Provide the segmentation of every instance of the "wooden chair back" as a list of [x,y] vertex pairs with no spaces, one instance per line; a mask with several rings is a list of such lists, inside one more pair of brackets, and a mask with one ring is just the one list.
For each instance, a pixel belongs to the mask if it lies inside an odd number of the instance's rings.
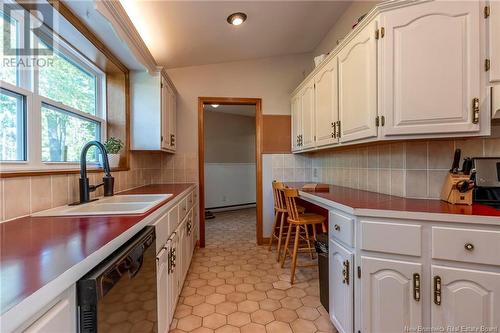
[[299,220],[299,214],[296,202],[296,198],[299,197],[299,193],[297,189],[293,188],[286,188],[284,189],[283,189],[288,217],[289,220],[298,222]]
[[273,189],[274,205],[275,209],[282,212],[286,211],[286,206],[283,191],[285,189],[285,185],[282,183],[278,181],[273,181],[272,185]]

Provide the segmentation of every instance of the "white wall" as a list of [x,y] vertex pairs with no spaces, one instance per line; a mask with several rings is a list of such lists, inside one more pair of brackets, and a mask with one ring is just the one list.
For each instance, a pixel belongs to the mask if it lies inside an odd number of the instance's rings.
[[256,199],[256,176],[255,163],[205,163],[205,205],[207,209],[210,208],[255,203]]

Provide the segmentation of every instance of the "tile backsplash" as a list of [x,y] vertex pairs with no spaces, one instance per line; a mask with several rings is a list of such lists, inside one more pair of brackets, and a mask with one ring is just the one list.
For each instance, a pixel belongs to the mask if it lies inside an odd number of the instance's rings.
[[[79,197],[79,174],[10,178],[0,179],[0,221],[8,220],[77,201]],[[115,179],[115,193],[140,186],[158,183],[170,183],[197,182],[197,162],[196,155],[177,154],[173,155],[159,152],[142,152],[131,152],[130,159],[130,170],[111,173]],[[102,173],[89,173],[90,184],[99,184]],[[91,194],[92,197],[103,195],[102,188]]]
[[463,157],[492,156],[500,156],[500,138],[496,137],[489,138],[477,138],[450,140],[411,141],[391,143],[379,143],[367,146],[341,150],[328,150],[307,154],[296,155],[290,154],[279,154],[273,155],[273,179],[288,181],[309,181],[320,182],[404,197],[438,199],[444,179],[451,165],[455,148],[461,148]]

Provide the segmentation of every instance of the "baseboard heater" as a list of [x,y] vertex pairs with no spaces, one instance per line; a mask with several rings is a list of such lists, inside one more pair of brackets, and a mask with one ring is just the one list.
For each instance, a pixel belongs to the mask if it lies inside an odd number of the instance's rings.
[[232,210],[242,208],[249,208],[257,206],[255,202],[252,203],[247,203],[231,205],[224,206],[210,207],[206,207],[205,210],[208,211],[208,210],[213,211],[217,211]]

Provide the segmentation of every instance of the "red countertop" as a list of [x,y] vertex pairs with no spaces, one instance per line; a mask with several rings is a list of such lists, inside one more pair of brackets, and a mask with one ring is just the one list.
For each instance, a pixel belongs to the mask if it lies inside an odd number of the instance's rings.
[[174,195],[165,200],[145,213],[140,215],[105,216],[51,217],[25,217],[6,222],[0,224],[0,314],[4,313],[30,295],[117,237],[187,189],[194,184],[167,184],[165,185],[150,185],[123,192],[119,194],[165,194],[170,193]]
[[[328,192],[306,192],[315,196],[341,204],[354,209],[367,209],[397,211],[414,212],[442,214],[454,214],[474,216],[500,216],[500,210],[484,205],[475,203],[471,206],[465,205],[453,205],[440,200],[416,199],[405,198],[339,186],[330,185]],[[287,186],[301,189],[305,183],[301,182],[286,182]]]

